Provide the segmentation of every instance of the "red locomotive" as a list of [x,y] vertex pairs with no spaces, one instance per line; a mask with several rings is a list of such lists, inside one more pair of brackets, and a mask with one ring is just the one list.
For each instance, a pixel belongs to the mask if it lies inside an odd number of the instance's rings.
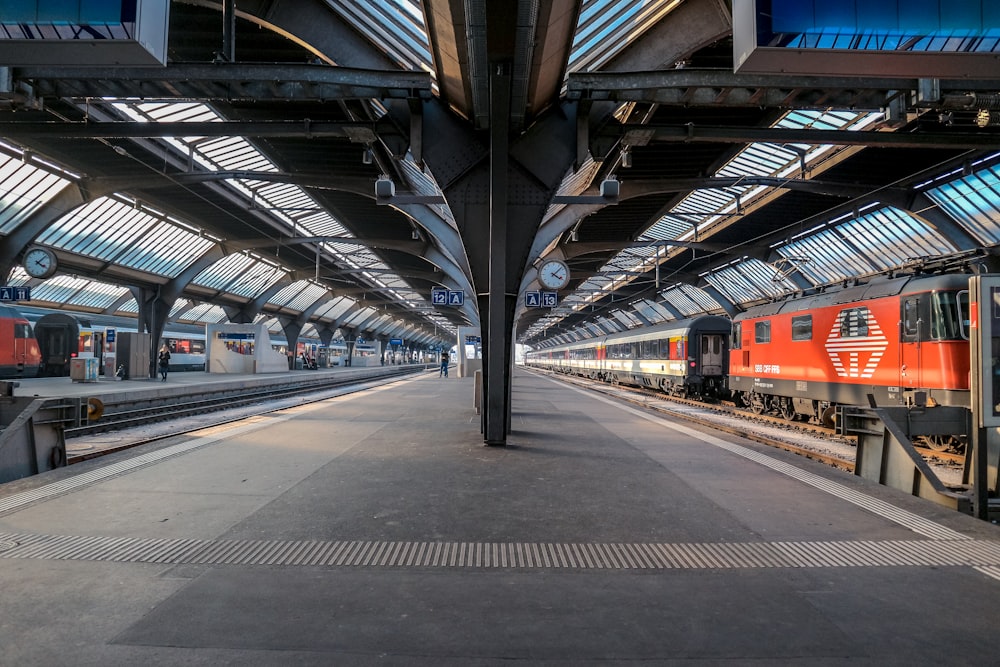
[[873,395],[878,405],[905,405],[914,403],[915,392],[925,392],[928,405],[970,405],[969,304],[968,275],[952,274],[873,279],[868,283],[799,296],[751,308],[734,318],[728,384],[735,402],[757,412],[776,412],[790,420],[811,418],[829,426],[833,424],[836,404],[868,405],[868,395]]
[[41,354],[30,324],[16,309],[5,305],[0,305],[0,378],[34,377],[38,375],[41,361]]

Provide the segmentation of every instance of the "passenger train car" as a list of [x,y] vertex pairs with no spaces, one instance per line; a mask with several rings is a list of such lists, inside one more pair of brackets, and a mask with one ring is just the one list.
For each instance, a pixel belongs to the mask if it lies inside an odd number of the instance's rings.
[[[916,404],[918,391],[926,405],[970,406],[970,320],[968,273],[875,278],[864,284],[827,289],[750,308],[730,321],[724,317],[697,318],[527,353],[526,361],[529,365],[611,381],[659,388],[668,393],[727,397],[757,413],[776,413],[789,420],[811,420],[833,427],[837,405],[869,405],[869,394],[879,406]],[[724,368],[717,372],[716,360],[722,357]]]
[[653,327],[633,330],[526,353],[526,365],[618,383],[656,388],[673,395],[716,397],[725,391],[725,377],[728,361],[728,341],[732,323],[725,317],[707,315]]
[[[70,312],[24,306],[25,323],[33,323],[39,358],[35,365],[38,374],[45,376],[69,376],[71,359],[79,357],[93,357],[98,359],[98,366],[103,371],[102,361],[108,329],[114,328],[116,332],[136,332],[136,322],[134,318]],[[163,334],[162,340],[171,350],[170,371],[205,371],[205,329],[203,325],[170,323]],[[335,344],[326,349],[318,340],[299,338],[298,345],[299,351],[307,350],[323,364],[335,365],[346,353],[346,346]],[[287,353],[287,343],[284,339],[272,337],[272,345],[279,351]],[[0,316],[0,339],[3,335],[2,314]],[[3,354],[0,342],[0,359]]]
[[967,274],[946,274],[873,279],[866,284],[802,296],[752,308],[734,318],[729,384],[734,400],[756,412],[776,412],[788,419],[812,418],[831,427],[836,404],[868,405],[867,395],[873,395],[878,405],[905,405],[913,402],[915,391],[926,392],[928,405],[970,405],[969,299]]

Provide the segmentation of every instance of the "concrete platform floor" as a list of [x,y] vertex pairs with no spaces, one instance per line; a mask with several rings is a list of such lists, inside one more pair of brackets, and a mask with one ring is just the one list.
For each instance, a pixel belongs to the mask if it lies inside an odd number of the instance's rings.
[[507,448],[484,448],[472,402],[472,380],[424,375],[380,389],[260,416],[0,487],[0,664],[30,665],[997,665],[995,632],[1000,615],[1000,529],[782,452],[650,416],[520,370],[515,376],[513,431]]

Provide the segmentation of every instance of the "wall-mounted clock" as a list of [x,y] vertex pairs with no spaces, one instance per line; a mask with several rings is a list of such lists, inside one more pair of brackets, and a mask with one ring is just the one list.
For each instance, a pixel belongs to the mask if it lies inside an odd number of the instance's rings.
[[57,266],[57,260],[54,252],[46,248],[36,246],[28,249],[24,255],[23,262],[23,267],[30,277],[42,279],[50,277],[56,272]]
[[538,279],[543,288],[550,290],[559,290],[563,289],[569,284],[570,274],[568,267],[563,261],[556,259],[548,259],[541,263],[538,269]]

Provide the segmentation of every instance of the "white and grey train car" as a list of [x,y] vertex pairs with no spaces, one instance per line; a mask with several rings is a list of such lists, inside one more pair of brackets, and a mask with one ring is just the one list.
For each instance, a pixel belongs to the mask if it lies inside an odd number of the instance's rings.
[[628,331],[529,352],[526,356],[526,365],[616,383],[655,388],[671,395],[721,397],[726,391],[729,345],[732,324],[729,318],[713,315],[697,317]]

